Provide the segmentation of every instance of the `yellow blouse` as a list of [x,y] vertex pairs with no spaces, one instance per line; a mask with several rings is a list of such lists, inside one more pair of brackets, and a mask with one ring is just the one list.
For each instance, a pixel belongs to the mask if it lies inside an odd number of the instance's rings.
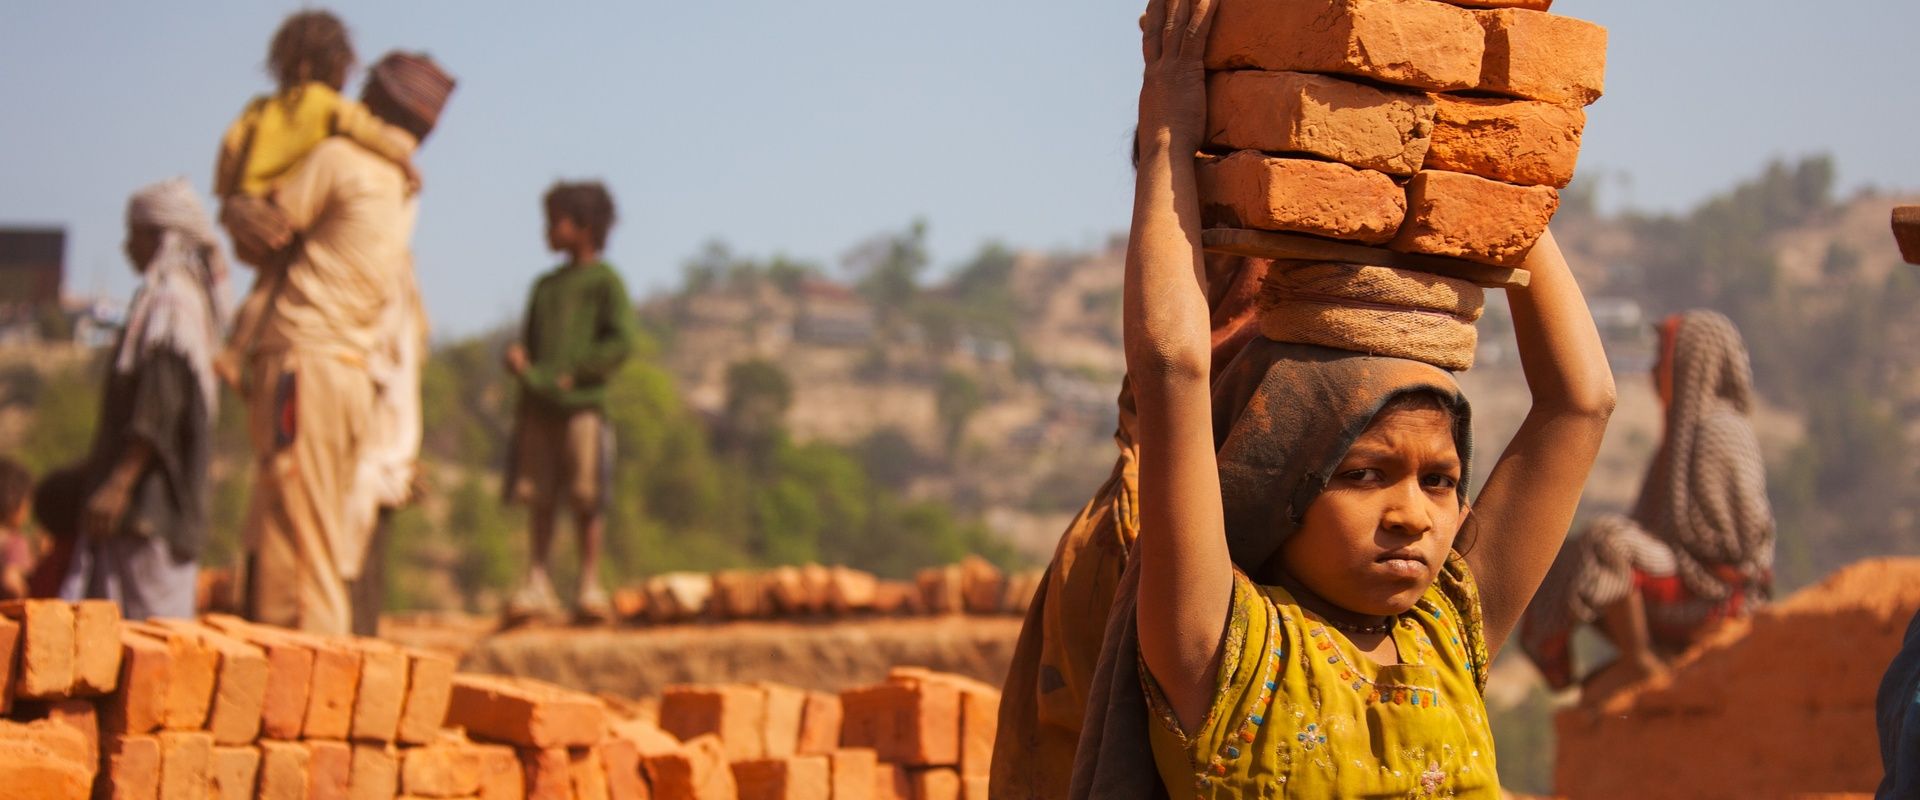
[[1391,631],[1403,664],[1381,667],[1357,650],[1344,635],[1301,607],[1283,588],[1258,586],[1236,571],[1232,611],[1223,648],[1219,687],[1206,721],[1191,735],[1184,733],[1143,663],[1140,672],[1158,722],[1149,734],[1157,768],[1172,797],[1223,798],[1499,798],[1493,743],[1483,699],[1487,659],[1479,618],[1478,593],[1464,560],[1453,554],[1435,583]]
[[396,164],[403,164],[411,158],[412,136],[378,119],[363,104],[345,97],[323,83],[309,82],[274,95],[255,98],[231,125],[222,142],[215,178],[215,194],[223,198],[238,193],[256,197],[264,196],[271,184],[327,137],[340,134]]

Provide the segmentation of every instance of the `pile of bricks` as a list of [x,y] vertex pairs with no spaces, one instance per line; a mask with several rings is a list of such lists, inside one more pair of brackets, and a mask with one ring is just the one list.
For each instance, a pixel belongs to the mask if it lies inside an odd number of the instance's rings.
[[534,682],[456,674],[453,660],[371,639],[312,636],[213,614],[202,620],[122,621],[114,603],[36,600],[0,603],[0,787],[0,797],[56,800],[241,800],[245,798],[379,800],[405,797],[504,800],[634,800],[648,797],[639,757],[681,751],[680,743],[636,723],[611,723],[602,701]]
[[1024,614],[1042,576],[1037,572],[1007,575],[986,560],[971,556],[960,563],[921,570],[913,582],[885,580],[863,571],[842,566],[789,566],[760,571],[734,570],[709,574],[684,572],[660,575],[614,592],[615,611],[624,622],[657,624],[766,619],[844,618],[867,616],[912,616],[942,614]]
[[1607,31],[1592,23],[1547,12],[1552,0],[1220,0],[1206,54],[1209,73],[1207,139],[1198,174],[1207,225],[1307,234],[1405,252],[1516,267],[1544,230],[1573,174],[1589,105],[1602,94]]
[[769,683],[669,688],[661,700],[658,725],[668,733],[687,740],[679,755],[647,762],[658,800],[956,800],[985,800],[1000,695],[995,688],[964,677],[917,668],[896,668],[885,682],[832,695]]

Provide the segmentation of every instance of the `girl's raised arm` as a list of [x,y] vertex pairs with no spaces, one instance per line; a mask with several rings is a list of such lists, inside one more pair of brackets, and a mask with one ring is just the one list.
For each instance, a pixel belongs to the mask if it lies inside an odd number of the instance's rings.
[[1525,264],[1531,274],[1531,286],[1508,292],[1525,377],[1534,400],[1531,409],[1478,495],[1467,524],[1470,548],[1465,556],[1480,586],[1488,648],[1495,653],[1515,626],[1563,544],[1616,400],[1612,374],[1588,307],[1550,231],[1537,243]]
[[1212,15],[1212,0],[1152,0],[1142,21],[1146,68],[1140,97],[1136,190],[1126,267],[1124,306],[1125,355],[1138,409],[1140,535],[1137,546],[1140,563],[1137,620],[1141,655],[1184,727],[1203,722],[1231,600],[1233,570],[1225,536],[1210,409],[1210,327],[1200,235],[1200,215],[1195,160],[1206,116],[1203,52]]

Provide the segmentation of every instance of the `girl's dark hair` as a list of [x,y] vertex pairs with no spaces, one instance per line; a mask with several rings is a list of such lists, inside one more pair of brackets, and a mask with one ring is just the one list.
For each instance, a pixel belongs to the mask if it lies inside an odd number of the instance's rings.
[[355,60],[347,28],[338,17],[324,10],[309,10],[295,13],[287,18],[275,33],[269,48],[268,68],[283,90],[308,81],[319,81],[339,90],[343,88],[347,71]]
[[558,182],[549,189],[543,201],[549,220],[564,218],[585,229],[592,238],[596,250],[604,250],[608,234],[616,219],[613,201],[605,186],[597,181]]
[[31,473],[21,464],[9,458],[0,457],[0,524],[10,522],[30,496],[33,486]]

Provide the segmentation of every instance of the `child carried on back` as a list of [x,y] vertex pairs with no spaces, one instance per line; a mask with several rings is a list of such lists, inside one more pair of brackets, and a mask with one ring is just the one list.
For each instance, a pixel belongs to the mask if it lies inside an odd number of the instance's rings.
[[[1472,336],[1389,339],[1346,347],[1316,338],[1256,339],[1225,365],[1212,365],[1194,155],[1204,143],[1206,77],[1201,61],[1213,4],[1204,0],[1153,0],[1146,22],[1146,73],[1140,101],[1139,162],[1125,292],[1126,355],[1138,411],[1140,536],[1116,601],[1074,771],[1073,797],[1148,797],[1156,778],[1174,797],[1499,797],[1492,738],[1482,697],[1488,664],[1515,625],[1563,541],[1613,406],[1613,381],[1585,302],[1549,233],[1527,259],[1532,284],[1508,294],[1533,406],[1477,496],[1469,503],[1470,409],[1450,371],[1471,360]],[[1298,315],[1345,283],[1357,291],[1356,313],[1395,313],[1438,326],[1470,326],[1480,311],[1480,289],[1465,282],[1381,268],[1276,262],[1269,274],[1262,331],[1300,330]],[[1383,295],[1406,309],[1381,311]]]

